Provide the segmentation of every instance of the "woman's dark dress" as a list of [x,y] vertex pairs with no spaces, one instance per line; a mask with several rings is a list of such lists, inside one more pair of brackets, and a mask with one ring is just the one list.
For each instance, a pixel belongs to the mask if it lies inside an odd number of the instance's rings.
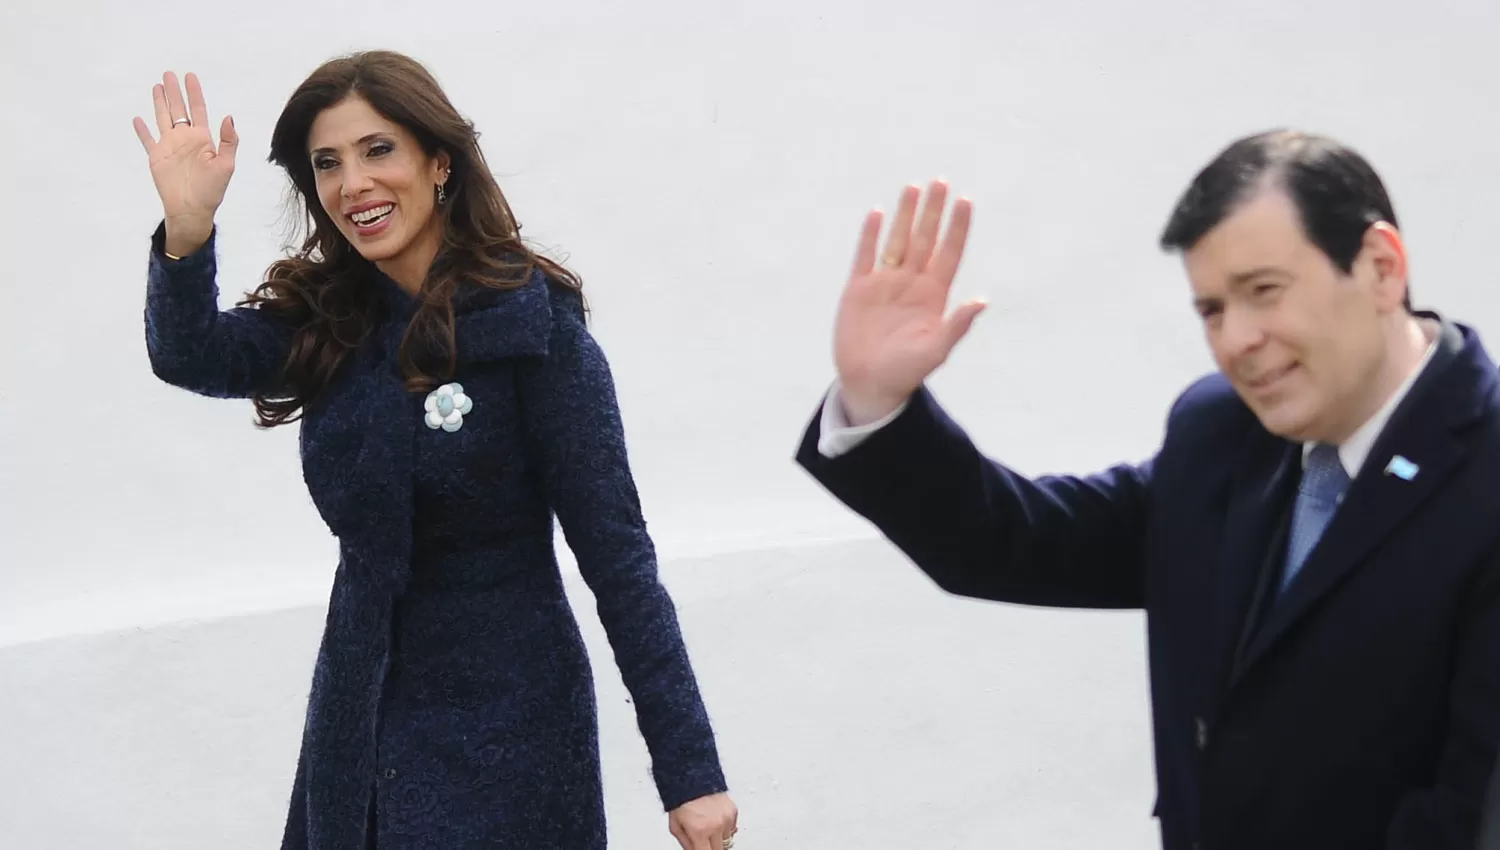
[[[395,353],[415,303],[372,267],[371,280],[387,306],[386,318],[300,424],[304,477],[315,506],[340,542],[340,556],[312,684],[283,850],[456,850],[480,847],[575,850],[606,846],[593,683],[589,660],[564,592],[553,545],[554,511],[593,595],[652,759],[654,778],[665,809],[726,789],[711,728],[668,594],[658,581],[655,558],[627,461],[620,417],[607,361],[585,327],[579,296],[538,277],[516,291],[464,288],[457,299],[458,382],[474,404],[457,430],[430,429],[424,421],[425,394],[405,391],[397,371]],[[165,257],[160,226],[151,240],[145,320],[152,369],[163,381],[205,396],[234,399],[275,388],[290,345],[290,329],[253,308],[218,309],[214,241],[179,262]]]

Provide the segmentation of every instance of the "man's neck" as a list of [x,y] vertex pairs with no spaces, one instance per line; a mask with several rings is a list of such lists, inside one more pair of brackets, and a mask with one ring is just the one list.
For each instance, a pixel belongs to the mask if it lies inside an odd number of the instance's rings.
[[1393,354],[1389,366],[1388,384],[1376,408],[1384,406],[1403,385],[1408,384],[1425,360],[1428,352],[1440,332],[1440,325],[1437,321],[1408,314],[1401,324],[1398,343],[1392,345]]
[[1387,351],[1391,352],[1377,373],[1374,390],[1369,394],[1358,412],[1345,427],[1335,444],[1343,444],[1387,407],[1396,395],[1413,377],[1424,361],[1429,350],[1439,331],[1438,322],[1407,314],[1401,321],[1399,327],[1391,329],[1392,339]]

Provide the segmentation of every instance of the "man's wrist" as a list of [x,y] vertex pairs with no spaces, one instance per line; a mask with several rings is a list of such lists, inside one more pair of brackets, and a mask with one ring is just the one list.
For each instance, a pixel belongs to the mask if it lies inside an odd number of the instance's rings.
[[851,393],[846,385],[839,394],[839,403],[845,420],[850,427],[862,427],[886,419],[906,402],[906,397],[888,398]]

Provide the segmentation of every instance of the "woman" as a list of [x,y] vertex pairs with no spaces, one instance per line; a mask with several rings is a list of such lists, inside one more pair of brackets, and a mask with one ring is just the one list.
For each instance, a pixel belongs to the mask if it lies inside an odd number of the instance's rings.
[[171,72],[153,90],[158,138],[134,119],[165,212],[151,245],[145,318],[150,363],[161,380],[202,395],[253,399],[262,427],[300,421],[304,477],[316,507],[339,541],[340,557],[314,675],[283,848],[594,848],[606,846],[592,670],[564,592],[552,543],[554,511],[587,581],[635,707],[671,832],[686,850],[729,848],[737,820],[671,600],[661,585],[628,464],[610,370],[587,329],[577,277],[528,249],[467,123],[423,66],[397,53],[369,52],[327,62],[294,91],[273,132],[271,159],[285,170],[311,224],[301,251],[272,265],[262,286],[232,311],[217,308],[214,216],[230,180],[239,141],[232,118],[224,118],[215,147],[200,83],[187,74],[185,97]]

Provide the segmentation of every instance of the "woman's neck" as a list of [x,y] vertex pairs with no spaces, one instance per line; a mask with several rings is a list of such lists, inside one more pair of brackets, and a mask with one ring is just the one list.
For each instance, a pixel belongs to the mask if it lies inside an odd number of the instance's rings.
[[391,257],[375,263],[376,267],[399,286],[405,292],[413,296],[419,294],[441,245],[441,230],[434,230],[415,239],[406,249]]

